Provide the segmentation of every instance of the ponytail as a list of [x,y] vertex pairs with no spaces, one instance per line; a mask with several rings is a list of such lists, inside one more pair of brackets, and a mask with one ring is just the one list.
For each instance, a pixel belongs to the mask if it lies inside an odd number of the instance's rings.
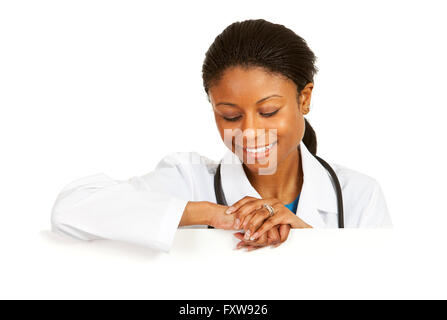
[[312,153],[310,154],[316,155],[317,149],[317,139],[316,134],[314,130],[311,126],[307,119],[305,119],[305,132],[302,141],[310,152]]

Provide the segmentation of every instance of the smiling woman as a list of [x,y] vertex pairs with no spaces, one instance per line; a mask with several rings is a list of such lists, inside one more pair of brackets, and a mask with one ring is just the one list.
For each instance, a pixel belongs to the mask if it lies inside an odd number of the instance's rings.
[[382,191],[377,181],[368,176],[336,164],[328,164],[318,157],[316,134],[305,117],[309,112],[316,68],[316,57],[302,38],[283,25],[259,19],[233,23],[217,36],[206,54],[202,69],[204,88],[214,113],[217,128],[228,151],[221,160],[215,161],[195,152],[173,152],[163,157],[152,172],[124,180],[115,180],[102,173],[85,177],[69,183],[60,193],[52,210],[52,225],[54,231],[84,240],[107,239],[126,241],[166,251],[171,248],[177,228],[204,228],[208,226],[239,231],[234,234],[239,239],[238,248],[245,247],[251,250],[269,245],[278,245],[286,241],[290,228],[335,228],[339,226],[340,209],[344,210],[344,225],[351,228],[392,226]]

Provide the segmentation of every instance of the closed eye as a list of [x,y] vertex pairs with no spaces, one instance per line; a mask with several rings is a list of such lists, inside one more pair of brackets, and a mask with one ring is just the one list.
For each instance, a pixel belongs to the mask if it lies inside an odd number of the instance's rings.
[[222,117],[227,121],[236,121],[240,119],[241,117],[242,116],[237,116],[239,117],[230,118]]
[[[276,111],[269,113],[262,113],[260,114],[264,117],[270,117],[277,113],[279,110],[278,108]],[[231,121],[233,122],[238,120],[243,116],[236,116],[238,117],[230,118],[222,117],[227,121]]]
[[261,114],[265,117],[270,117],[277,113],[279,110],[278,108],[276,111],[269,113],[263,113]]

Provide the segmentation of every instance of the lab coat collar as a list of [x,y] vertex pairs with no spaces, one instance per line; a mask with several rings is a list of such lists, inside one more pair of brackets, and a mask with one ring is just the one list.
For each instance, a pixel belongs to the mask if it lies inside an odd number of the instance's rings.
[[[327,171],[311,153],[301,141],[299,147],[302,159],[303,179],[303,184],[297,208],[297,215],[304,221],[314,227],[321,228],[325,227],[325,220],[321,217],[321,213],[337,213],[337,204],[335,192],[330,175]],[[221,176],[222,186],[228,205],[231,205],[246,196],[258,198],[262,198],[256,190],[251,184],[246,175],[242,165],[242,160],[230,150],[227,151],[222,159],[221,170]]]

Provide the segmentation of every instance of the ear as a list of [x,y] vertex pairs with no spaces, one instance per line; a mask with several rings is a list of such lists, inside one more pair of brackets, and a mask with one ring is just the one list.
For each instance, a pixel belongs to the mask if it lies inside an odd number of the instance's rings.
[[313,83],[309,83],[301,90],[300,97],[300,101],[299,99],[300,104],[299,106],[302,114],[304,115],[308,114],[310,110],[310,106],[311,98],[313,87]]

